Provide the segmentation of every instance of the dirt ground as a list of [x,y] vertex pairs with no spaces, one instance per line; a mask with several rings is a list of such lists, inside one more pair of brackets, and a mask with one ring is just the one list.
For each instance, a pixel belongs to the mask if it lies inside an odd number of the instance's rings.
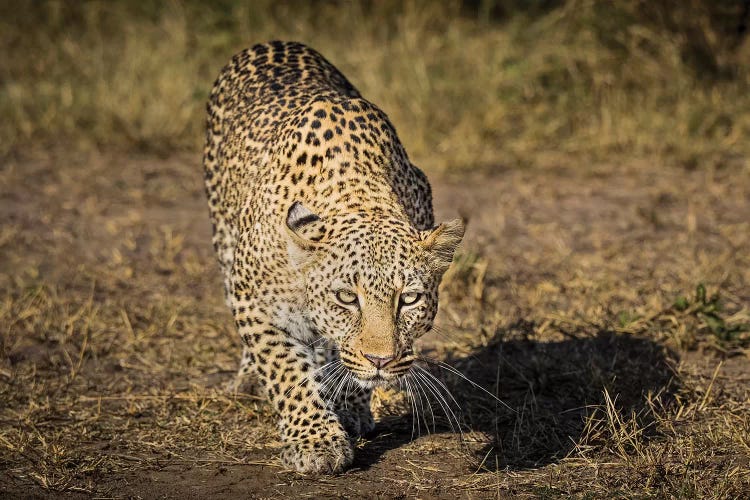
[[113,153],[69,154],[62,151],[1,160],[0,178],[0,491],[5,498],[91,497],[104,498],[460,498],[578,496],[738,497],[750,490],[750,162],[744,160],[696,168],[639,159],[581,166],[570,160],[540,159],[535,166],[450,175],[429,171],[439,220],[460,214],[469,220],[466,240],[444,284],[437,328],[422,341],[423,352],[456,368],[503,403],[438,365],[430,368],[453,393],[461,432],[454,432],[447,414],[424,393],[413,399],[385,391],[379,395],[379,434],[358,444],[354,466],[338,477],[308,478],[281,468],[271,412],[257,396],[223,390],[235,370],[240,345],[225,307],[212,247],[199,158],[187,155],[164,158]]

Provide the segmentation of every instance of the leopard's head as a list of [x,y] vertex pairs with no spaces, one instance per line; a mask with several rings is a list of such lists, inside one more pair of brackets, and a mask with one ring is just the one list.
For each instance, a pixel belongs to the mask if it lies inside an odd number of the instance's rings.
[[343,364],[362,386],[369,387],[393,382],[409,371],[415,358],[413,347],[414,340],[431,330],[438,307],[438,286],[464,233],[464,225],[460,219],[441,224],[431,230],[419,231],[401,219],[365,212],[341,214],[322,219],[299,203],[295,203],[287,213],[286,228],[290,262],[305,276],[306,308],[316,329],[336,346]]

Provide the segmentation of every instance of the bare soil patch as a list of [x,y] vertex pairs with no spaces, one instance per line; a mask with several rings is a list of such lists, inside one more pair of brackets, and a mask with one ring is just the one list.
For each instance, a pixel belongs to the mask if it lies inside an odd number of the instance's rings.
[[454,367],[503,401],[507,407],[445,369],[431,368],[453,393],[461,415],[461,438],[437,404],[388,393],[381,394],[379,435],[359,442],[355,466],[340,476],[310,479],[281,469],[272,415],[261,398],[223,390],[235,370],[239,350],[213,254],[198,157],[192,156],[152,157],[117,154],[48,154],[3,160],[0,166],[0,467],[0,490],[6,497],[259,498],[277,497],[484,498],[492,496],[584,495],[739,496],[750,488],[750,163],[741,160],[694,170],[640,160],[582,167],[542,160],[535,168],[494,169],[460,176],[430,173],[439,219],[461,214],[470,220],[466,241],[444,285],[438,328],[423,341],[423,352]]

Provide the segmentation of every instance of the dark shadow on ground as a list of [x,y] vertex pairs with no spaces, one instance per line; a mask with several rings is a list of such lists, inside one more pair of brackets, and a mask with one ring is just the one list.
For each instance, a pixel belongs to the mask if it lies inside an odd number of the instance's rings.
[[[465,357],[445,361],[504,402],[507,408],[478,388],[436,365],[428,365],[430,372],[448,387],[458,403],[464,430],[478,431],[491,438],[492,443],[477,452],[469,461],[472,468],[483,462],[486,469],[504,468],[515,469],[537,468],[564,458],[582,441],[587,418],[597,411],[600,418],[606,406],[605,389],[619,414],[626,419],[635,414],[640,425],[649,430],[650,417],[648,395],[655,395],[667,403],[678,386],[672,374],[677,355],[649,339],[605,330],[567,333],[569,339],[556,342],[541,342],[534,340],[534,324],[523,320],[505,330],[500,330],[488,345]],[[383,453],[408,443],[413,437],[413,416],[388,418],[379,425],[381,433],[357,452],[354,468],[365,469],[376,463]],[[451,431],[441,408],[433,401],[438,432]],[[428,413],[424,420],[432,424]],[[426,425],[422,423],[423,436]]]
[[[664,403],[668,403],[679,386],[672,370],[678,355],[655,342],[641,337],[588,326],[566,331],[567,340],[553,342],[536,340],[534,322],[521,320],[507,328],[498,330],[492,340],[467,356],[445,359],[448,369],[429,363],[421,364],[453,394],[454,404],[446,394],[446,401],[461,422],[463,431],[479,432],[491,438],[492,443],[470,456],[467,465],[476,471],[481,463],[485,470],[537,468],[564,458],[582,441],[587,418],[597,411],[597,417],[604,417],[607,392],[619,414],[626,420],[635,414],[640,426],[650,431],[649,394],[656,395]],[[413,404],[408,402],[397,405],[394,413],[379,420],[375,433],[358,446],[351,470],[367,470],[378,462],[386,452],[400,448],[419,436],[431,433],[456,432],[456,439],[461,440],[454,426],[450,425],[443,410],[426,388],[414,403],[420,413],[419,417],[403,412]],[[243,392],[259,394],[251,382],[246,381]],[[450,371],[457,370],[476,385],[470,383]]]
[[594,336],[576,337],[574,332],[568,340],[556,342],[534,342],[532,335],[534,325],[523,322],[514,326],[516,330],[528,330],[526,338],[502,341],[509,332],[499,332],[494,342],[470,357],[451,362],[471,379],[493,392],[516,411],[510,411],[495,403],[476,389],[472,390],[464,384],[453,384],[454,393],[467,395],[464,415],[470,428],[492,435],[495,440],[490,450],[483,450],[484,455],[489,453],[486,463],[511,468],[538,467],[566,457],[581,440],[587,417],[595,411],[601,412],[606,404],[605,389],[619,413],[625,417],[635,414],[643,426],[649,425],[650,414],[647,397],[655,394],[667,401],[676,388],[672,367],[677,355],[650,340],[604,330],[598,331]]

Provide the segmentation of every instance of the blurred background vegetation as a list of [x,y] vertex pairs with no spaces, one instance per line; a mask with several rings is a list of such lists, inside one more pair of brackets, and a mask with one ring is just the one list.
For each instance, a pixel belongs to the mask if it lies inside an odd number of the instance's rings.
[[198,151],[201,147],[206,97],[219,70],[237,50],[271,39],[295,39],[313,46],[339,67],[362,92],[389,114],[413,159],[432,168],[475,168],[530,161],[543,152],[591,159],[653,155],[694,168],[705,160],[715,163],[749,155],[750,144],[750,37],[746,36],[750,2],[741,0],[623,0],[616,2],[586,0],[342,1],[114,1],[110,2],[0,1],[0,156],[50,148],[70,150],[106,148],[155,152]]

